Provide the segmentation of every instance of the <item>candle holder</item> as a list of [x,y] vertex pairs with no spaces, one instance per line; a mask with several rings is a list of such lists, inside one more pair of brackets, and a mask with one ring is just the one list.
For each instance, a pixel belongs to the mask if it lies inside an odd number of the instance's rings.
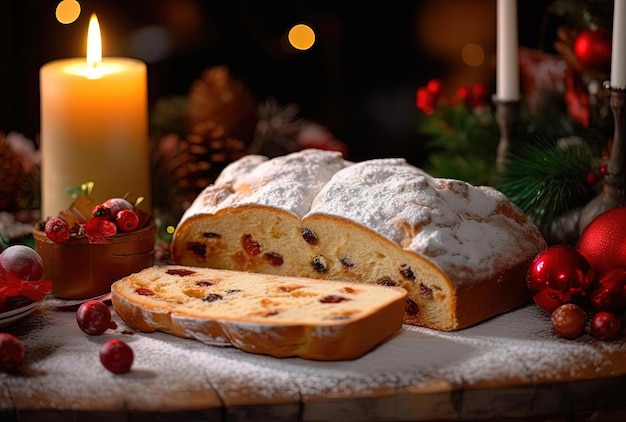
[[626,89],[622,88],[611,88],[610,106],[614,119],[614,133],[611,151],[607,167],[607,171],[604,177],[604,185],[602,191],[585,206],[581,211],[578,223],[579,235],[583,231],[588,224],[596,217],[602,213],[611,209],[626,205],[626,155],[625,146],[626,138],[624,132],[626,129],[626,111],[625,107],[626,95]]
[[506,160],[512,145],[511,136],[513,129],[519,118],[520,101],[503,101],[494,97],[493,100],[496,106],[495,118],[500,130],[500,140],[497,148],[496,165],[498,171],[502,171]]

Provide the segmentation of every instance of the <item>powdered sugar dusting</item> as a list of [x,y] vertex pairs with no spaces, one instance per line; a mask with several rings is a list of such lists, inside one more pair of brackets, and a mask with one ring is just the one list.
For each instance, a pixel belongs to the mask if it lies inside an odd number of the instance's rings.
[[268,160],[261,156],[250,156],[227,166],[214,184],[206,188],[198,197],[184,215],[181,221],[190,216],[200,213],[213,213],[219,209],[248,204],[263,205],[276,207],[295,214],[301,218],[308,211],[315,196],[335,172],[348,165],[339,152],[312,150],[304,150],[298,152]]
[[[533,304],[461,331],[446,333],[407,325],[390,339],[363,357],[352,361],[326,362],[289,358],[280,359],[243,352],[235,348],[213,347],[197,341],[160,333],[123,334],[130,329],[113,313],[119,328],[96,337],[87,336],[78,329],[73,312],[57,312],[46,309],[38,310],[9,328],[25,345],[28,357],[20,375],[0,374],[0,407],[11,410],[14,405],[24,408],[58,408],[123,409],[130,408],[159,410],[172,409],[189,402],[189,397],[197,396],[202,408],[215,408],[225,405],[310,401],[331,398],[351,398],[411,391],[433,383],[445,388],[500,387],[618,375],[625,369],[613,364],[626,358],[626,339],[615,342],[599,342],[587,336],[574,340],[562,340],[552,334],[548,316]],[[112,338],[121,338],[134,349],[135,363],[130,373],[120,376],[109,374],[97,360],[100,345]]]
[[462,181],[434,178],[401,159],[376,159],[355,164],[336,173],[313,202],[310,214],[328,214],[347,218],[367,227],[402,247],[428,257],[448,274],[456,274],[452,281],[458,284],[467,279],[467,269],[483,278],[495,277],[501,269],[496,263],[507,262],[510,256],[533,256],[545,247],[545,243],[538,230],[529,221],[525,221],[521,212],[512,206],[507,210],[519,217],[503,215],[500,208],[507,200],[502,193],[488,187],[475,187]]

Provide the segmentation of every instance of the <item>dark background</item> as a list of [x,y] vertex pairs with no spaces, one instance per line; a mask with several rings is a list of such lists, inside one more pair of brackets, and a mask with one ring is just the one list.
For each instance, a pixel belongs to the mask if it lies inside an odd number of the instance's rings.
[[[164,0],[81,0],[82,12],[78,20],[70,25],[59,24],[54,16],[57,0],[9,0],[0,2],[0,132],[18,131],[35,140],[39,130],[39,68],[46,62],[60,58],[84,56],[87,27],[90,13],[97,13],[102,30],[105,56],[138,56],[131,43],[135,33],[148,25],[157,25],[169,33],[173,44],[166,56],[148,63],[150,105],[163,96],[185,95],[193,81],[200,76],[203,69],[219,64],[227,65],[236,77],[243,81],[259,100],[274,96],[281,104],[296,103],[301,116],[321,123],[348,145],[350,159],[401,155],[418,164],[422,158],[422,149],[416,129],[418,113],[415,107],[415,90],[433,77],[443,78],[446,90],[454,90],[458,84],[485,83],[489,91],[495,86],[493,59],[495,48],[495,0],[446,0],[350,2],[332,1],[265,1],[243,0],[224,1]],[[519,0],[520,44],[550,50],[545,15],[548,1]],[[284,35],[291,26],[302,21],[317,30],[317,42],[311,50],[299,53],[284,48]],[[469,41],[481,43],[487,56],[484,66],[472,68],[459,62],[458,47]]]

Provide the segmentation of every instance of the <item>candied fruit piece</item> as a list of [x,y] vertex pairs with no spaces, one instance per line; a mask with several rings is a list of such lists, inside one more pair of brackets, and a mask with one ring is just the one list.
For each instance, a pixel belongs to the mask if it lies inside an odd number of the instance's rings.
[[214,285],[214,283],[210,281],[204,280],[202,281],[197,281],[195,284],[200,287],[206,287]]
[[279,290],[283,292],[291,292],[298,289],[301,289],[302,287],[301,285],[293,284],[289,285],[283,285],[279,286]]
[[261,252],[261,245],[255,240],[254,240],[250,234],[245,234],[242,238],[242,245],[244,249],[248,254],[252,256],[256,256],[260,254]]
[[135,293],[144,296],[152,296],[156,294],[151,290],[146,288],[140,287],[135,289]]
[[195,271],[184,269],[168,269],[167,272],[167,274],[180,276],[186,276],[191,275],[195,273]]
[[282,255],[278,253],[274,252],[268,252],[263,254],[263,256],[266,261],[271,265],[275,267],[278,267],[283,265],[284,261],[284,259]]
[[345,301],[349,301],[350,299],[337,295],[329,295],[324,297],[319,300],[320,302],[325,304],[329,303],[331,304],[340,303]]

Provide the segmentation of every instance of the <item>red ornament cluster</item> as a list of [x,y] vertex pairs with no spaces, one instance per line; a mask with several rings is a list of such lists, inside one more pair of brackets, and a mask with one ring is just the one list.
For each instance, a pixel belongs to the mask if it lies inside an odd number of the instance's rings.
[[416,105],[417,109],[428,115],[432,115],[438,106],[446,104],[454,106],[462,104],[472,109],[486,106],[486,90],[484,85],[479,83],[469,86],[462,86],[458,87],[455,94],[446,98],[443,93],[443,85],[441,80],[437,79],[430,79],[425,86],[419,87],[416,91]]
[[575,338],[587,332],[599,340],[614,340],[626,334],[626,224],[626,206],[607,211],[592,220],[583,231],[576,246],[558,245],[550,247],[538,254],[527,270],[527,286],[534,292],[533,300],[540,307],[551,314],[551,320],[555,333],[565,338]]
[[123,198],[112,198],[94,207],[91,212],[91,215],[86,218],[78,218],[72,213],[62,213],[59,216],[48,219],[44,226],[44,231],[47,237],[54,242],[61,243],[67,242],[73,237],[81,237],[86,236],[91,244],[101,242],[107,237],[113,236],[121,232],[131,232],[137,229],[140,225],[140,217],[133,204],[129,201]]

